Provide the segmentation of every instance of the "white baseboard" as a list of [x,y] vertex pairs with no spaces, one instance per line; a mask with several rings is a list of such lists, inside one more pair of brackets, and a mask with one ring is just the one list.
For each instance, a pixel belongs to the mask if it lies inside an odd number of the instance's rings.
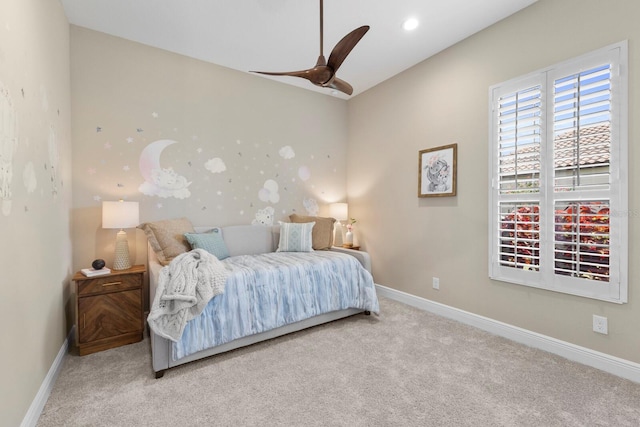
[[376,285],[377,292],[381,296],[389,298],[406,304],[480,329],[531,347],[536,348],[561,356],[565,358],[612,374],[635,382],[640,383],[640,364],[563,341],[472,313],[416,296],[381,285]]
[[62,367],[63,360],[68,351],[69,346],[73,339],[75,332],[75,327],[74,325],[63,343],[38,392],[27,412],[20,426],[23,427],[35,427],[42,412]]

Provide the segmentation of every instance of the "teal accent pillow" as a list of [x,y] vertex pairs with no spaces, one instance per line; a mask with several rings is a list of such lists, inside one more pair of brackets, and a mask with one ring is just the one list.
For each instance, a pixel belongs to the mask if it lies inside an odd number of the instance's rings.
[[192,249],[203,249],[214,255],[220,260],[230,257],[229,252],[223,239],[221,230],[219,228],[215,228],[209,232],[203,233],[185,233],[184,235],[191,246]]
[[312,244],[312,232],[315,222],[301,223],[288,223],[279,221],[281,226],[280,233],[280,238],[277,252],[309,252],[313,251]]

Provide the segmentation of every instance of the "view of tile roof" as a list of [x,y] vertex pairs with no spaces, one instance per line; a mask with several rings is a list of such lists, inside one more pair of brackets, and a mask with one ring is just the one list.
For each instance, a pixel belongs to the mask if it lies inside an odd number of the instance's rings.
[[[610,125],[606,123],[588,127],[580,128],[579,139],[575,130],[559,134],[554,138],[555,156],[555,169],[561,169],[574,167],[578,158],[581,166],[597,166],[608,164],[610,159],[610,144],[611,138]],[[516,155],[505,155],[500,160],[500,175],[514,173],[516,158],[518,159],[518,173],[530,173],[539,172],[540,164],[539,145],[530,144],[518,147]]]
[[609,162],[610,158],[610,149],[611,135],[609,123],[595,126],[580,128],[580,138],[576,138],[576,134],[575,130],[558,135],[555,139],[555,167],[558,168],[575,166],[576,160],[575,152],[579,144],[579,153],[580,165],[598,165]]

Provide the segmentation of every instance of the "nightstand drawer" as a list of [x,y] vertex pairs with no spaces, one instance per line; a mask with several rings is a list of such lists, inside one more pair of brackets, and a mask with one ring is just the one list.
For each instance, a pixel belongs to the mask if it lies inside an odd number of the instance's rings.
[[78,296],[90,295],[105,292],[112,292],[141,287],[142,283],[142,274],[127,274],[125,275],[110,275],[106,277],[98,277],[78,282]]

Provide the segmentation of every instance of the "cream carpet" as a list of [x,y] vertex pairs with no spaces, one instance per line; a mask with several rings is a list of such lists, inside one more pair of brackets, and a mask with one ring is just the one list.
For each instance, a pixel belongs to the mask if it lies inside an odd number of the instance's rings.
[[158,381],[151,370],[149,340],[83,357],[69,353],[37,426],[433,426],[640,426],[640,385],[564,359],[419,310],[381,297],[381,317],[359,315],[170,370]]

